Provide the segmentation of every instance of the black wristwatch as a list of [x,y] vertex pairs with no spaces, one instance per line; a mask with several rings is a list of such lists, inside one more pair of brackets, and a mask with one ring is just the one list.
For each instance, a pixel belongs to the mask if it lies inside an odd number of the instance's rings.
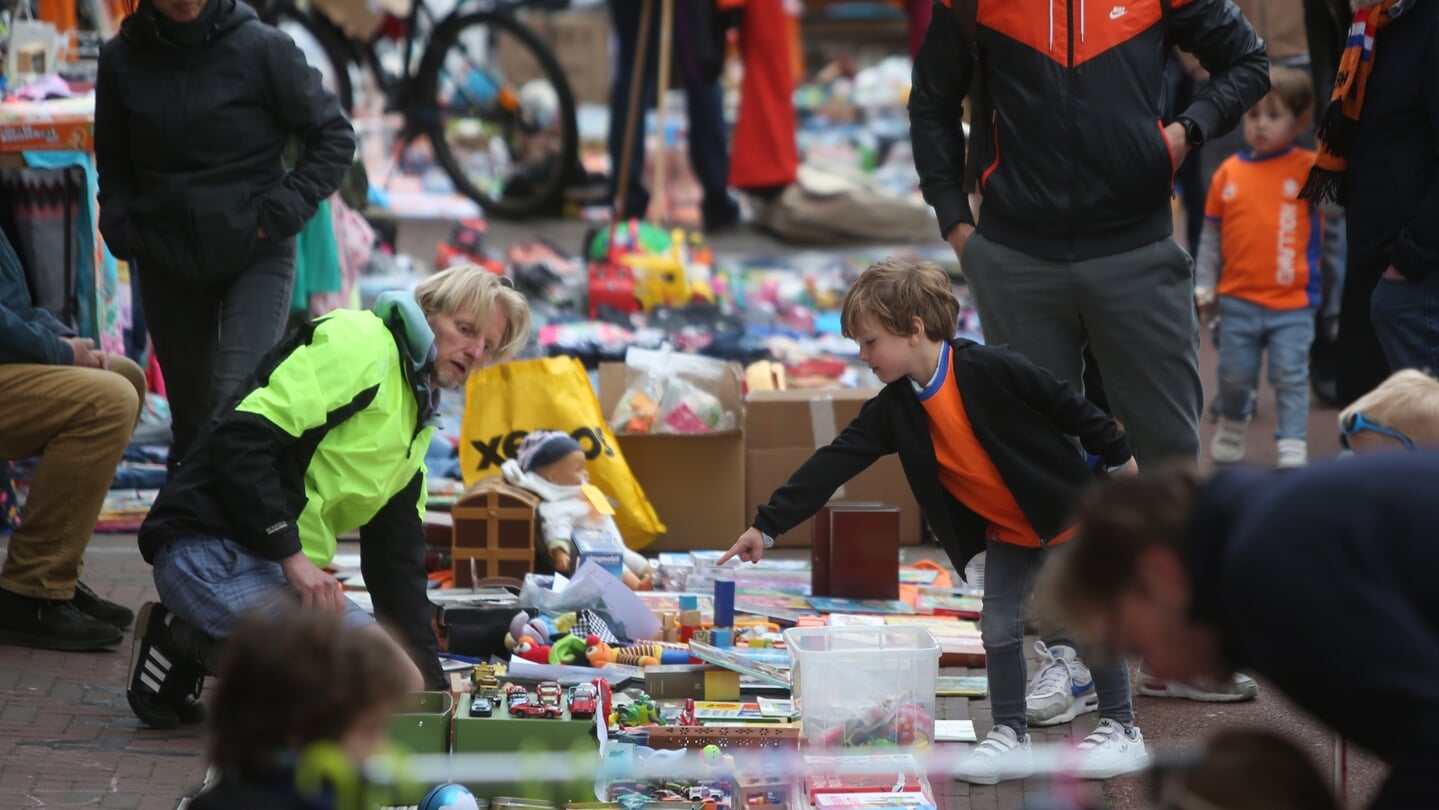
[[1191,119],[1186,117],[1179,117],[1176,121],[1183,126],[1188,144],[1192,148],[1197,148],[1203,145],[1205,141],[1204,133],[1197,123]]

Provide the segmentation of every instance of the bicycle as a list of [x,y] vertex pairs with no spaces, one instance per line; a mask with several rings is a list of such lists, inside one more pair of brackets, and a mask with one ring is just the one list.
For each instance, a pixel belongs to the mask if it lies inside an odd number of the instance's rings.
[[[285,30],[297,41],[346,110],[353,112],[355,99],[351,68],[369,72],[383,97],[385,113],[402,113],[404,122],[396,147],[396,155],[419,137],[427,136],[435,157],[458,191],[496,217],[522,218],[553,209],[578,164],[578,138],[574,95],[552,50],[514,13],[521,8],[558,12],[568,5],[568,0],[461,0],[445,15],[436,15],[425,0],[413,0],[406,17],[386,16],[379,34],[366,41],[353,39],[318,9],[299,7],[294,0],[253,0],[263,21]],[[387,49],[398,48],[398,65],[386,64]],[[326,64],[315,64],[320,54]]]

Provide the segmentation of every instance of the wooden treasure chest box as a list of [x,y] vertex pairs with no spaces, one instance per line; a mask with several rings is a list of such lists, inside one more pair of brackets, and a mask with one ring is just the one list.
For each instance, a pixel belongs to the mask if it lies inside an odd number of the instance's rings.
[[531,571],[534,563],[538,496],[526,490],[509,485],[501,476],[492,476],[475,482],[452,506],[452,554],[455,588],[473,588],[482,580],[500,577],[521,580]]

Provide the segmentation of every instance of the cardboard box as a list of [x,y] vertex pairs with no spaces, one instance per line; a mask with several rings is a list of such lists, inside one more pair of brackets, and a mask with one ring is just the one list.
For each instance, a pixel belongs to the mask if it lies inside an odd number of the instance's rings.
[[[608,104],[611,70],[610,47],[610,16],[606,8],[548,13],[529,11],[519,13],[516,17],[549,46],[564,72],[578,103]],[[539,75],[537,64],[531,55],[514,47],[506,47],[514,38],[506,38],[500,41],[500,64],[507,80],[518,87]]]
[[619,539],[612,531],[578,530],[573,533],[573,539],[577,552],[576,571],[588,560],[594,560],[597,565],[618,579],[622,578],[624,569],[623,562],[623,547]]
[[[871,389],[810,389],[781,391],[752,391],[746,399],[745,458],[746,505],[744,520],[748,526],[758,509],[818,447],[827,444],[857,416],[862,405],[878,392]],[[876,502],[900,508],[900,542],[909,546],[924,541],[924,523],[896,454],[880,459],[836,492],[831,501]],[[810,545],[813,521],[806,520],[776,540],[778,546],[803,547]]]
[[[738,364],[730,364],[719,391],[710,392],[718,397],[724,410],[735,413],[737,429],[698,435],[658,434],[620,434],[616,437],[627,463],[668,531],[643,550],[650,555],[658,552],[703,549],[728,549],[748,525],[745,510],[745,417],[741,387],[742,372]],[[600,364],[599,400],[607,419],[626,390],[626,366],[620,362]]]

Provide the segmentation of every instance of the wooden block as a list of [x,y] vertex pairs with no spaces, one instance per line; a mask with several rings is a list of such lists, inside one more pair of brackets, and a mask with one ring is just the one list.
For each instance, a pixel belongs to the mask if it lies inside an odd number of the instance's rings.
[[857,599],[897,599],[899,594],[899,560],[900,510],[896,507],[874,504],[840,504],[826,505],[814,518],[812,540],[812,595]]

